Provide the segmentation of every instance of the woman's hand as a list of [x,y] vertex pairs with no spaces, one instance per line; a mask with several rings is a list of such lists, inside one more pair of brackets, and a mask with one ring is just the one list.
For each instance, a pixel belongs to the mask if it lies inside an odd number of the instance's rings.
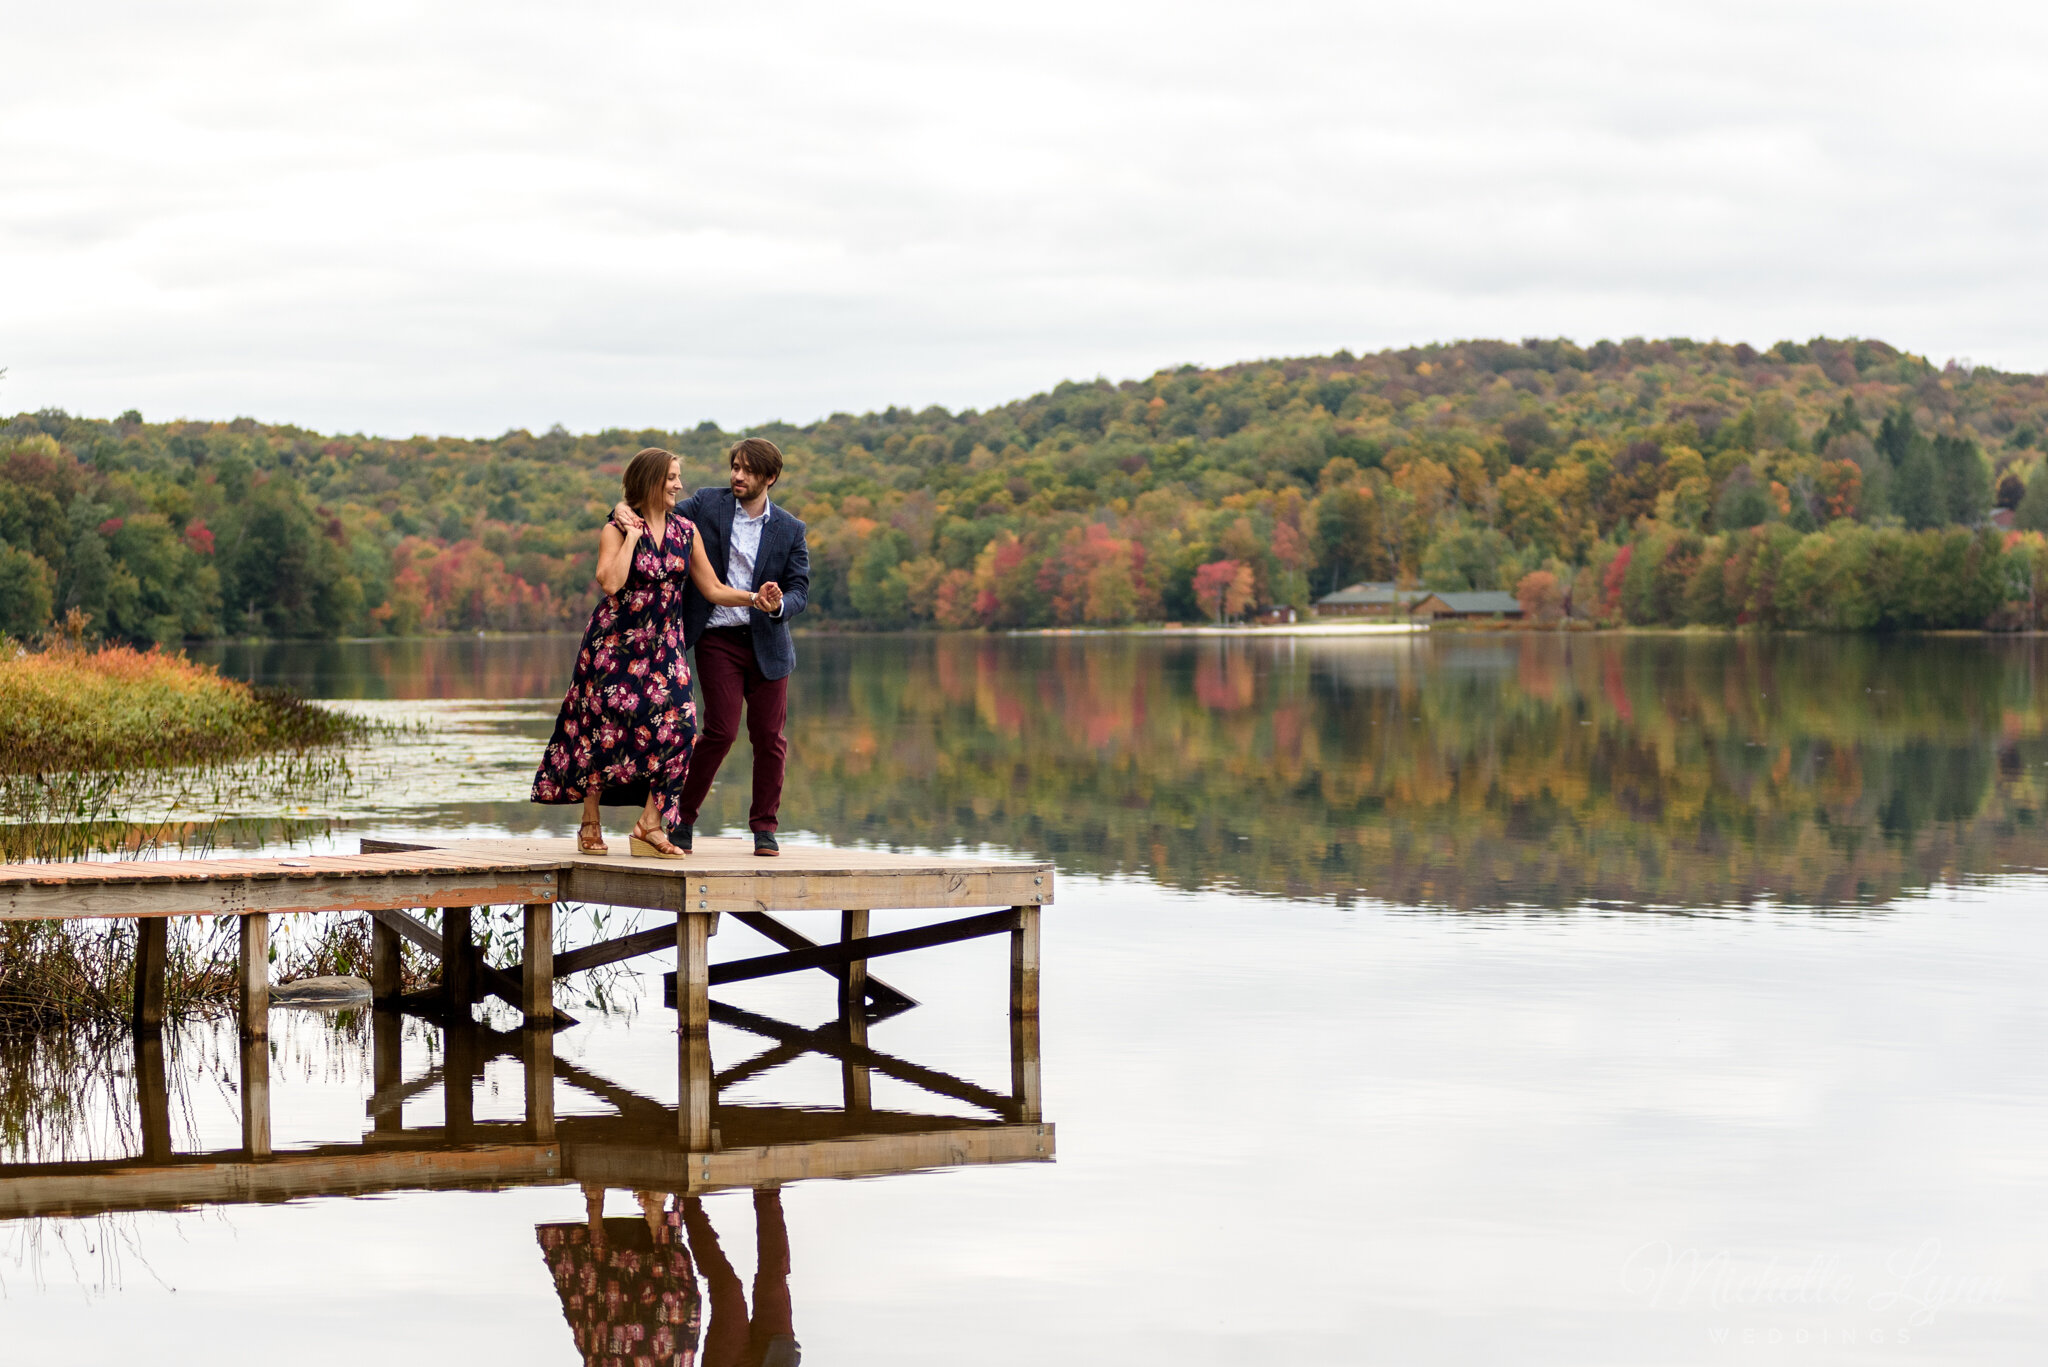
[[691,582],[705,599],[717,606],[758,607],[761,593],[737,590],[720,581],[712,569],[704,551],[701,537],[693,537],[691,541],[690,576]]
[[755,605],[759,610],[772,614],[781,608],[782,594],[778,584],[771,581],[760,586],[756,594],[757,601]]
[[620,501],[613,510],[613,517],[631,534],[644,534],[647,530],[645,522],[628,503]]

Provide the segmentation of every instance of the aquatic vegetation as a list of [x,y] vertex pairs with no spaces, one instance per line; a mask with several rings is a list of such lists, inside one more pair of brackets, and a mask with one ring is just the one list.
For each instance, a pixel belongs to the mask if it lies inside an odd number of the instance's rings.
[[[77,619],[37,651],[14,646],[0,656],[0,860],[68,859],[96,853],[141,858],[162,852],[205,854],[222,834],[221,816],[252,794],[303,796],[347,788],[354,775],[345,743],[368,734],[366,722],[283,693],[256,689],[171,653],[83,643]],[[130,1002],[134,932],[127,924],[26,922],[0,925],[0,1026],[19,1028],[126,1018]],[[232,926],[225,922],[173,922],[167,1003],[174,1014],[223,1004],[233,996],[235,945]],[[367,932],[339,923],[281,941],[297,977],[367,963]]]
[[[128,1021],[132,1007],[135,931],[131,921],[94,920],[67,922],[36,921],[0,923],[0,1037],[62,1026],[112,1026]],[[172,919],[170,927],[165,1009],[173,1019],[230,1009],[236,995],[237,929],[231,917]],[[273,922],[271,973],[276,982],[330,975],[367,975],[371,943],[365,916],[276,917]],[[425,957],[409,946],[402,956],[403,983],[408,990],[428,986],[436,977]]]
[[0,661],[0,775],[104,772],[230,761],[263,752],[334,745],[361,733],[362,722],[281,691],[257,689],[174,654],[115,645],[91,647],[61,635],[42,651],[17,650]]
[[61,859],[96,853],[140,857],[169,846],[201,853],[213,844],[218,818],[247,808],[252,795],[305,797],[348,789],[355,776],[346,743],[367,737],[374,728],[360,718],[318,706],[283,691],[254,688],[175,654],[82,642],[84,622],[75,616],[40,649],[0,647],[0,860]]

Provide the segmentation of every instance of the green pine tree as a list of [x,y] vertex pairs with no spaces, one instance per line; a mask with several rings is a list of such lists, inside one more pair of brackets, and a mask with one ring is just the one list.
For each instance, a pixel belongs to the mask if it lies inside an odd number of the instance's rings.
[[2037,464],[2027,481],[2025,490],[2015,511],[2015,525],[2022,529],[2048,532],[2048,477],[2043,477],[2043,466]]
[[1926,442],[1913,442],[1897,469],[1892,488],[1892,507],[1910,529],[1918,530],[1942,525],[1947,519],[1947,505],[1936,464]]
[[1941,476],[1948,521],[1973,526],[1985,517],[1993,503],[1991,472],[1983,453],[1975,442],[1965,437],[1942,435],[1934,439],[1934,454]]

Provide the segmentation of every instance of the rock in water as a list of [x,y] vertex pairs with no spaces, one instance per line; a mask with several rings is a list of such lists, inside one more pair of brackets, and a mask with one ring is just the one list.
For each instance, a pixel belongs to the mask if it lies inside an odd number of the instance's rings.
[[351,976],[319,976],[276,985],[271,988],[271,1002],[273,1006],[291,1006],[317,1008],[333,1008],[367,1004],[371,999],[371,986],[364,978]]

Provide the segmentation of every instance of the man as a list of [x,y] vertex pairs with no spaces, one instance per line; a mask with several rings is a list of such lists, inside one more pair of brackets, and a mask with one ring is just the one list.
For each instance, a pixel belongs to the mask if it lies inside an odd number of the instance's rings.
[[724,584],[744,590],[779,585],[780,597],[771,610],[717,607],[690,588],[685,596],[685,645],[693,650],[704,703],[703,723],[680,798],[682,828],[670,835],[685,851],[692,848],[694,824],[722,761],[737,737],[743,706],[754,758],[749,822],[757,856],[777,856],[776,833],[787,749],[784,737],[788,680],[795,658],[788,624],[807,605],[808,557],[804,523],[771,503],[768,495],[783,470],[782,452],[766,438],[747,438],[729,449],[730,485],[700,489],[675,511],[695,524],[709,562]]

